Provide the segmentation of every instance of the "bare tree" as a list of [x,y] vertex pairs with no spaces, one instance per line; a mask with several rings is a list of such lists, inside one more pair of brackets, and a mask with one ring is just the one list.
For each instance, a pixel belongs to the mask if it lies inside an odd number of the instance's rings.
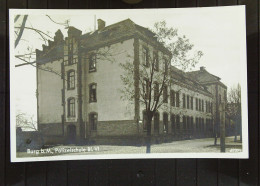
[[235,124],[235,139],[233,140],[237,141],[237,136],[239,132],[240,134],[240,140],[242,140],[242,133],[241,126],[242,128],[241,117],[241,88],[240,84],[237,84],[237,85],[231,88],[228,93],[227,102],[228,100],[227,108],[227,112],[231,119],[234,120]]
[[[195,52],[193,50],[193,44],[184,36],[180,37],[178,34],[177,29],[171,27],[167,27],[165,21],[155,23],[154,28],[150,30],[154,33],[154,37],[157,41],[158,47],[163,46],[170,51],[170,56],[159,58],[157,54],[153,54],[152,57],[148,50],[147,51],[143,51],[140,57],[142,60],[138,68],[135,67],[132,61],[133,56],[129,56],[129,59],[119,65],[126,71],[121,76],[124,86],[122,90],[122,98],[131,101],[137,100],[145,109],[144,116],[144,124],[147,131],[146,152],[150,154],[151,146],[151,126],[152,120],[155,114],[159,109],[163,109],[167,110],[168,105],[168,93],[171,86],[175,83],[173,78],[171,76],[172,64],[184,70],[194,67],[196,65],[203,54],[201,51]],[[133,77],[135,73],[137,76]],[[137,80],[138,84],[135,83]]]
[[16,128],[21,128],[22,130],[29,131],[35,131],[39,130],[37,128],[37,122],[35,121],[33,116],[29,116],[24,113],[20,112],[18,114],[17,112],[16,119]]

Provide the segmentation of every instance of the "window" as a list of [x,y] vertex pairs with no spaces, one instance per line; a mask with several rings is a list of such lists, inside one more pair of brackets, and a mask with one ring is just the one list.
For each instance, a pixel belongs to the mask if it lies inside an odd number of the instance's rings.
[[183,116],[183,129],[186,130],[186,116]]
[[165,113],[163,115],[163,128],[165,133],[168,133],[168,115],[169,114]]
[[180,100],[179,96],[179,92],[176,92],[176,107],[179,107],[180,105],[180,101],[178,100]]
[[71,37],[68,41],[68,62],[69,64],[73,64],[73,40]]
[[168,63],[167,59],[164,58],[164,64],[165,70],[165,74],[168,74]]
[[187,116],[186,121],[187,129],[190,129],[190,118],[191,117]]
[[201,100],[199,98],[199,111],[201,111]]
[[159,114],[157,111],[154,116],[154,133],[158,134],[159,132]]
[[170,96],[171,102],[171,106],[175,106],[175,91],[173,90],[171,90]]
[[191,97],[191,110],[193,110],[193,97]]
[[157,72],[159,69],[159,65],[158,54],[159,53],[155,52],[153,54],[153,58],[154,68]]
[[221,95],[219,93],[219,103],[220,105],[222,100],[221,99]]
[[96,71],[96,55],[95,54],[91,54],[89,58],[89,72],[92,72]]
[[187,107],[186,106],[186,98],[184,93],[183,95],[183,108]]
[[187,109],[189,109],[189,104],[190,102],[189,95],[187,95]]
[[180,127],[180,116],[178,115],[176,115],[176,127],[179,131]]
[[69,72],[68,70],[67,77],[68,77],[67,80],[67,88],[70,89],[74,89],[75,87],[75,71],[74,70],[70,70]]
[[143,111],[143,130],[146,131],[147,131],[147,124],[148,118],[147,120],[147,115],[146,111]]
[[196,130],[200,129],[199,128],[199,121],[197,120],[199,120],[196,116]]
[[204,101],[202,99],[201,103],[202,101],[201,105],[202,103],[202,110],[204,113]]
[[144,97],[145,99],[149,99],[148,95],[149,97],[149,83],[148,79],[144,79],[143,83],[143,87],[144,91],[143,89]]
[[97,130],[97,113],[90,113],[89,116],[90,127],[92,131],[95,130],[93,131]]
[[156,81],[154,84],[154,100],[157,101],[157,98],[159,94],[159,85]]
[[193,117],[191,115],[190,120],[190,126],[191,130],[193,130],[194,120],[193,122]]
[[143,63],[145,66],[149,66],[149,52],[148,48],[144,47],[143,48],[143,54],[142,55],[143,59]]
[[172,134],[174,132],[175,128],[175,115],[173,113],[171,116],[171,126]]
[[75,98],[69,98],[68,101],[68,117],[75,117]]
[[201,121],[202,125],[201,130],[204,131],[205,129],[204,122],[204,118],[201,118],[202,122]]
[[164,103],[168,103],[168,99],[167,90],[167,86],[164,86],[163,93],[163,101]]
[[96,102],[97,100],[96,93],[97,95],[96,88],[97,90],[97,86],[94,82],[93,84],[90,84],[89,87],[89,102]]
[[196,98],[196,110],[198,110],[198,98]]

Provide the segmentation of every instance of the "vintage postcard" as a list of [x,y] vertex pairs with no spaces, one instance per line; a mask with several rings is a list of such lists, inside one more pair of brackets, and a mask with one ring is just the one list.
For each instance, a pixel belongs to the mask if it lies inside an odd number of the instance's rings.
[[163,9],[101,10],[10,10],[10,94],[11,158],[12,162],[57,160],[94,159],[171,158],[248,158],[247,76],[246,49],[245,6]]

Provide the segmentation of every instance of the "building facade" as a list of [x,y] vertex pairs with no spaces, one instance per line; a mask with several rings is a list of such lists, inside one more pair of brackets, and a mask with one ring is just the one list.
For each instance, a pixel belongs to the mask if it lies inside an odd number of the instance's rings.
[[[81,35],[81,31],[73,27],[68,27],[68,37],[64,38],[60,30],[55,33],[54,41],[49,41],[48,46],[43,45],[43,51],[36,50],[37,62],[37,93],[38,127],[41,132],[47,136],[56,136],[71,142],[81,139],[93,140],[102,138],[106,139],[113,138],[141,138],[146,136],[145,108],[137,98],[140,85],[138,78],[138,70],[142,64],[147,62],[149,56],[153,60],[157,60],[159,65],[163,65],[163,60],[170,60],[171,54],[168,50],[154,39],[151,31],[136,24],[129,19],[105,27],[105,21],[99,19],[97,31]],[[212,137],[216,127],[223,116],[220,111],[219,104],[226,101],[226,87],[219,78],[209,73],[203,68],[199,71],[186,73],[172,66],[169,69],[171,82],[164,94],[166,107],[158,110],[153,119],[152,126],[152,135],[156,138],[181,139],[207,137]],[[122,89],[125,85],[120,76],[125,73],[121,65],[128,61],[133,63],[133,73],[134,97],[133,101],[122,99]],[[215,79],[206,82],[207,76]]]

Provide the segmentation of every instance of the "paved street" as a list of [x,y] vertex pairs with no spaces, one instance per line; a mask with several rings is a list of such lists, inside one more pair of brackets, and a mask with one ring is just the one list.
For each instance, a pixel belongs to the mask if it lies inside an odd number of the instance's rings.
[[[17,157],[34,157],[47,156],[51,156],[56,155],[54,156],[73,154],[73,155],[92,154],[138,154],[147,152],[145,146],[136,147],[138,146],[113,146],[109,145],[89,146],[78,146],[70,145],[68,146],[58,146],[47,149],[41,149],[37,151],[33,150],[27,150],[27,152],[21,152],[17,153]],[[151,153],[190,153],[195,152],[204,153],[208,152],[209,153],[220,152],[220,145],[214,146],[214,138],[206,138],[204,139],[186,140],[180,141],[176,141],[169,143],[156,144],[151,146]],[[239,142],[234,142],[234,137],[226,137],[226,152],[241,152],[242,148],[242,144]],[[219,145],[219,138],[218,143]]]

